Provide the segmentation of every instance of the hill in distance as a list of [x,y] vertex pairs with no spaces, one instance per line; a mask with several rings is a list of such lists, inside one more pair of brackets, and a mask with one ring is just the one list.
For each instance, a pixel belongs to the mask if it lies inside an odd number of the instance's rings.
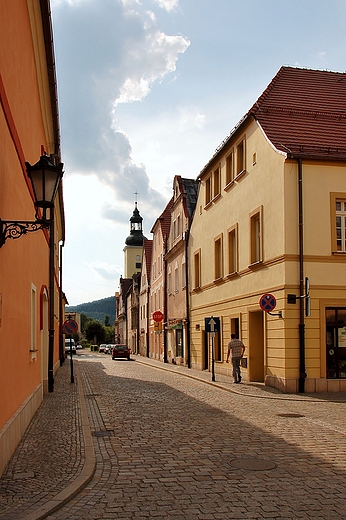
[[110,324],[113,325],[115,318],[115,310],[116,306],[115,297],[111,296],[103,299],[85,303],[74,306],[66,306],[65,313],[67,314],[71,312],[83,313],[89,317],[100,321],[103,325],[108,314],[110,320]]

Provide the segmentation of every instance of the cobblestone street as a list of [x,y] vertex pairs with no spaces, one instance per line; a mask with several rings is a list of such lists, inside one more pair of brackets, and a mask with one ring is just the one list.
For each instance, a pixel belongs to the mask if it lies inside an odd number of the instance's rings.
[[[154,518],[159,520],[264,519],[275,518],[344,519],[346,514],[346,453],[345,446],[346,424],[344,394],[319,396],[315,394],[299,396],[282,395],[259,386],[243,383],[234,390],[228,379],[217,375],[215,385],[210,383],[210,375],[137,357],[132,361],[114,361],[108,356],[96,353],[84,353],[76,358],[76,385],[71,385],[65,378],[66,420],[76,403],[78,385],[81,403],[85,402],[96,461],[94,477],[64,505],[46,517],[59,520],[86,519],[98,520]],[[75,412],[71,444],[65,439],[70,426],[61,424],[65,450],[52,458],[48,451],[40,452],[40,441],[36,439],[38,458],[25,460],[25,452],[30,452],[30,431],[24,438],[1,481],[0,498],[3,506],[0,518],[5,520],[44,518],[35,512],[46,494],[48,502],[71,478],[70,471],[79,472],[84,460],[84,442],[80,434],[80,413]],[[43,482],[52,474],[57,476],[51,486]],[[61,371],[68,375],[66,362]],[[38,484],[41,490],[39,495],[34,489]],[[30,489],[30,496],[25,496],[25,489]],[[72,454],[75,447],[79,455]]]

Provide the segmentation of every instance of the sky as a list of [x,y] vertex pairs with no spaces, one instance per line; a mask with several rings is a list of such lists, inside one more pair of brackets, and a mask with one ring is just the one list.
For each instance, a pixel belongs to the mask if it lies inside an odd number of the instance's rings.
[[175,175],[196,179],[221,142],[226,138],[283,65],[346,72],[346,0],[177,0],[51,0],[58,91],[62,157],[64,168],[63,186],[66,226],[66,238],[63,250],[63,289],[71,306],[111,296],[119,289],[119,278],[124,272],[124,244],[130,230],[130,220],[136,201],[143,220],[143,234],[151,240],[151,229],[172,195],[172,184]]

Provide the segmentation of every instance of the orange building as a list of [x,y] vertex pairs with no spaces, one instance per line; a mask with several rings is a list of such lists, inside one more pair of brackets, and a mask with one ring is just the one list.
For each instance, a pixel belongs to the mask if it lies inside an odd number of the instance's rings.
[[43,160],[54,169],[59,169],[61,174],[59,130],[56,84],[49,0],[18,0],[14,2],[2,2],[0,9],[2,28],[0,35],[0,214],[0,352],[1,359],[0,396],[0,476],[3,471],[43,398],[45,392],[53,390],[54,376],[62,360],[62,352],[59,337],[59,318],[61,314],[59,279],[59,242],[64,241],[64,219],[62,189],[60,181],[55,201],[55,209],[46,211],[51,227],[31,232],[35,226],[18,228],[26,232],[17,240],[5,222],[34,221],[45,216],[46,209],[35,210],[34,193],[28,173],[28,164],[33,165],[43,156]]

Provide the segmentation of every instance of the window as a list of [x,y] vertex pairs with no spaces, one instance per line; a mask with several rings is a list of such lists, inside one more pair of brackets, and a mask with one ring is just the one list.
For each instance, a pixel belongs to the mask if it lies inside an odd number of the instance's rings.
[[179,291],[179,272],[177,262],[175,265],[174,276],[175,293]]
[[257,210],[250,215],[250,263],[253,264],[263,261],[262,254],[262,207]]
[[221,185],[220,178],[220,167],[219,167],[215,169],[213,173],[213,196],[214,198],[219,195],[220,195],[220,183]]
[[186,268],[185,257],[183,257],[182,260],[181,272],[182,278],[182,288],[185,288],[186,286]]
[[234,154],[233,149],[230,154],[226,157],[226,186],[232,182],[234,178]]
[[210,176],[206,179],[205,190],[205,205],[208,205],[211,201],[212,196],[211,191],[211,176]]
[[172,292],[172,278],[171,271],[169,271],[168,274],[168,285],[167,290],[168,288],[168,294],[171,294]]
[[181,219],[179,214],[177,217],[177,237],[179,237],[181,233]]
[[237,144],[236,151],[236,175],[240,175],[242,172],[246,170],[245,157],[245,139],[243,139]]
[[136,255],[136,269],[141,269],[141,257],[140,255]]
[[214,242],[214,248],[215,276],[215,280],[219,279],[223,277],[223,250],[222,239],[222,235],[218,237],[217,237]]
[[336,225],[336,251],[341,252],[346,252],[346,201],[336,199],[335,203]]
[[194,253],[194,288],[200,288],[201,284],[201,275],[200,277],[201,269],[201,263],[200,250]]
[[228,231],[228,274],[236,273],[238,270],[238,246],[237,244],[238,240],[237,225]]

